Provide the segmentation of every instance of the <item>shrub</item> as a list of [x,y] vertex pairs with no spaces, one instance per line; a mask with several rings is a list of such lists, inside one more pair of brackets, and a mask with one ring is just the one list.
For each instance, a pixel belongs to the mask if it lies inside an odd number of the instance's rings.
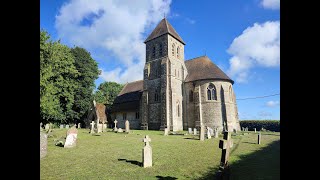
[[280,120],[239,120],[241,128],[244,127],[244,128],[248,127],[248,130],[253,131],[255,127],[257,131],[260,131],[264,129],[270,131],[280,132]]

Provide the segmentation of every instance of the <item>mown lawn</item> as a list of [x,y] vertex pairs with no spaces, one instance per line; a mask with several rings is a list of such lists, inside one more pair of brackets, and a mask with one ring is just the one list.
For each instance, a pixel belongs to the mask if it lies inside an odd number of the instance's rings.
[[[54,137],[48,137],[48,155],[40,160],[40,175],[41,179],[75,179],[77,180],[88,179],[92,180],[97,179],[159,179],[213,179],[217,171],[221,157],[221,149],[218,148],[219,139],[211,139],[203,141],[198,141],[198,136],[188,135],[175,135],[163,136],[163,131],[151,131],[135,130],[130,134],[109,132],[100,133],[99,135],[90,135],[88,129],[80,129],[78,133],[78,142],[76,147],[71,149],[55,146],[53,140],[66,135],[66,130],[54,129]],[[231,174],[231,179],[280,179],[280,133],[262,132],[262,143],[257,146],[257,134],[251,132],[244,136],[241,132],[231,138],[235,139],[230,158]],[[151,139],[151,145],[153,153],[153,167],[149,168],[140,167],[142,160],[142,149],[144,145],[142,139],[147,133]]]

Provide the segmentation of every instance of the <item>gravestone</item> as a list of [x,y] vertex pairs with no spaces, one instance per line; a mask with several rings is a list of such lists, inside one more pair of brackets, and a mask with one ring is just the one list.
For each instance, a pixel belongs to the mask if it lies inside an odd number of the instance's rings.
[[256,132],[256,128],[254,128],[255,134]]
[[215,133],[213,133],[213,129],[209,127],[207,127],[208,131],[210,132],[210,136],[211,136]]
[[45,125],[45,130],[49,130],[50,129],[50,125],[48,124]]
[[207,138],[210,139],[211,139],[211,133],[209,127],[207,127]]
[[262,143],[261,142],[261,133],[259,131],[258,136],[258,144]]
[[115,120],[114,122],[115,124],[114,131],[117,131],[118,127],[117,129],[117,122],[119,121]]
[[188,128],[188,133],[191,134],[192,134],[192,128]]
[[40,132],[40,158],[42,158],[46,156],[47,154],[47,134],[43,132]]
[[244,131],[244,127],[242,127],[242,131]]
[[97,133],[101,133],[103,128],[103,125],[99,123],[98,125],[97,123]]
[[214,138],[218,138],[218,134],[219,136],[218,132],[218,128],[215,128],[214,131]]
[[63,129],[64,127],[64,125],[62,124],[60,124],[60,129]]
[[90,133],[93,134],[94,132],[94,126],[95,124],[93,120],[90,124],[91,125],[91,129]]
[[118,133],[122,133],[123,131],[123,129],[122,128],[118,128],[117,131]]
[[68,125],[66,125],[66,129],[69,129],[70,126]]
[[164,135],[167,136],[169,132],[168,128],[165,128],[164,131]]
[[128,120],[126,120],[125,123],[125,132],[128,133],[130,132],[130,124]]
[[77,140],[77,135],[78,131],[75,126],[74,124],[74,126],[70,128],[67,132],[67,135],[66,140],[64,146],[64,148],[71,148],[76,146]]
[[221,160],[220,165],[220,169],[224,169],[228,166],[228,162],[230,153],[230,149],[232,148],[233,144],[233,142],[231,138],[231,132],[225,131],[224,133],[223,140],[220,140],[219,144],[219,148],[222,149]]
[[78,123],[78,124],[77,128],[80,129],[81,127],[81,123]]
[[194,130],[193,134],[196,135],[197,135],[197,129],[195,127]]
[[143,166],[144,168],[148,167],[152,167],[152,149],[149,143],[150,141],[151,143],[151,140],[147,134],[143,140],[144,144],[145,142],[145,145],[142,151],[142,160]]
[[200,141],[204,141],[205,127],[202,125],[201,124],[200,131]]

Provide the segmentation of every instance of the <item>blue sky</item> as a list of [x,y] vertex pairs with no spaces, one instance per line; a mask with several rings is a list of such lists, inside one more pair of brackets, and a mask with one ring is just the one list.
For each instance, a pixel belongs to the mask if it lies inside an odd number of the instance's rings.
[[[105,81],[115,81],[119,83],[124,83],[142,79],[143,66],[145,62],[145,46],[143,42],[160,21],[165,13],[168,20],[185,42],[185,56],[186,60],[205,54],[235,81],[234,90],[237,99],[265,96],[280,93],[280,0],[225,0],[221,1],[209,0],[196,1],[186,0],[91,0],[40,0],[40,27],[46,30],[51,36],[53,40],[61,39],[62,43],[71,47],[78,46],[86,48],[98,63],[102,73],[96,81],[96,86]],[[280,119],[280,95],[263,98],[237,100],[240,121],[246,119]]]

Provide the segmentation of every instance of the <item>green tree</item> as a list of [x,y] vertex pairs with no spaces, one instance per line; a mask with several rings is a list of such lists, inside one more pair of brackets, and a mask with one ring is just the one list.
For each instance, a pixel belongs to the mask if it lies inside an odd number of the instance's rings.
[[73,54],[72,54],[70,49],[66,46],[61,44],[60,41],[52,42],[48,33],[44,30],[40,30],[40,113],[41,121],[48,122],[56,122],[60,123],[69,122],[73,118],[74,114],[72,108],[74,103],[74,99],[75,91],[78,85],[75,79],[78,77],[79,73],[74,64],[75,63]]
[[115,99],[122,89],[124,85],[116,83],[117,82],[104,82],[99,85],[98,89],[95,94],[95,99],[98,103],[102,103],[108,106],[112,105]]
[[86,117],[88,109],[90,108],[94,97],[93,96],[93,91],[95,87],[95,83],[94,82],[98,77],[99,73],[98,66],[97,62],[93,59],[88,51],[83,48],[77,47],[71,49],[72,54],[74,55],[75,61],[75,66],[76,68],[80,74],[77,79],[78,84],[77,82],[78,87],[77,87],[74,99],[75,101],[73,105],[74,117],[75,121],[82,120]]

